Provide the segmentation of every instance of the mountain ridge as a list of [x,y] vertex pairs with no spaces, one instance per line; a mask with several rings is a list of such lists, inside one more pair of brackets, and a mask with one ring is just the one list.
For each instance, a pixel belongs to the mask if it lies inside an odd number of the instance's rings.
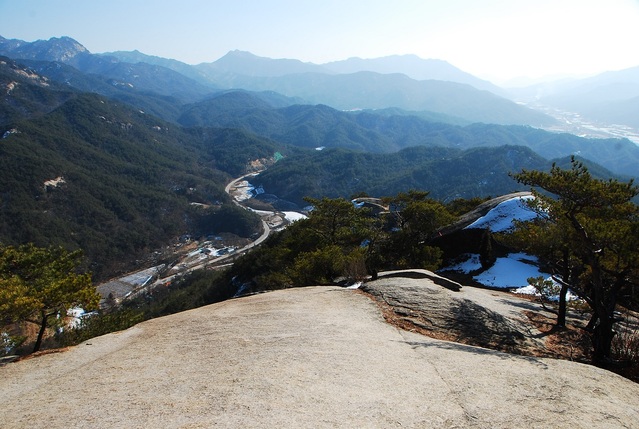
[[383,74],[402,73],[415,80],[437,80],[450,81],[470,85],[481,90],[486,90],[502,96],[506,95],[507,91],[488,81],[476,77],[452,65],[447,61],[439,59],[424,59],[412,54],[394,55],[376,58],[364,59],[355,56],[345,60],[331,62],[323,64],[325,68],[343,74],[348,74],[360,71],[371,71]]
[[[130,63],[123,62],[114,56],[96,55],[90,53],[77,42],[69,38],[57,39],[53,38],[48,41],[26,42],[1,40],[0,53],[16,59],[22,58],[63,62],[88,73],[95,73],[121,81],[123,85],[137,86],[144,89],[180,98],[184,102],[192,102],[207,92],[201,76],[208,78],[209,89],[238,88],[259,91],[271,90],[290,97],[300,97],[316,104],[327,104],[338,109],[381,108],[395,107],[407,110],[428,110],[443,114],[461,117],[472,122],[483,122],[536,125],[553,123],[554,119],[487,91],[477,89],[465,83],[436,80],[415,80],[402,73],[384,74],[367,71],[345,74],[328,73],[325,67],[297,60],[264,58],[242,51],[233,51],[212,63],[203,63],[194,67],[199,71],[194,75],[197,81],[175,70],[184,72],[185,64],[155,57],[145,56],[152,64],[142,62]],[[59,45],[67,46],[66,54],[60,54]],[[455,75],[463,75],[466,83],[470,76],[460,71]],[[141,54],[136,54],[128,58],[139,58]]]

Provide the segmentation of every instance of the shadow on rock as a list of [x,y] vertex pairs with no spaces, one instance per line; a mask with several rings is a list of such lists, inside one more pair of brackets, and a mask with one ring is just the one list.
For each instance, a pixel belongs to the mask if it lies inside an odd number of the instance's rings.
[[451,312],[455,321],[454,329],[459,341],[469,344],[515,353],[521,349],[522,344],[526,339],[525,335],[518,330],[508,319],[501,315],[469,300],[464,299],[454,301],[451,307]]

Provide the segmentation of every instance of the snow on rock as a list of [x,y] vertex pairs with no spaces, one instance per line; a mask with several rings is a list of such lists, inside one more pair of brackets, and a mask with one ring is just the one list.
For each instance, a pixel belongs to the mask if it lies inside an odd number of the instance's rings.
[[346,287],[348,289],[359,289],[363,284],[360,280],[359,282],[355,282],[355,283],[351,285]]
[[531,196],[519,196],[503,202],[498,205],[493,209],[488,212],[485,216],[481,217],[465,228],[468,229],[474,228],[479,229],[488,228],[493,232],[504,232],[514,227],[513,222],[514,219],[522,221],[532,220],[539,215],[526,205],[526,201],[535,197]]
[[528,286],[527,278],[540,276],[549,277],[549,274],[541,272],[537,266],[537,258],[523,253],[512,253],[504,258],[497,258],[495,264],[487,270],[473,277],[474,280],[486,286],[501,288],[516,288]]

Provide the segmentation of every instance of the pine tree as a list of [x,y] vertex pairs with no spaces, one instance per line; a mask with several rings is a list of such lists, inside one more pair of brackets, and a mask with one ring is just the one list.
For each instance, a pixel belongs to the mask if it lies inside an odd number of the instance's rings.
[[69,252],[61,247],[40,248],[30,244],[17,247],[9,246],[0,246],[0,321],[6,324],[25,321],[37,324],[39,329],[33,352],[40,350],[44,335],[52,317],[65,316],[68,309],[81,305],[86,310],[92,310],[98,307],[99,296],[92,284],[90,274],[77,272],[80,261],[81,251]]
[[543,216],[530,226],[530,239],[536,242],[537,248],[546,246],[547,252],[537,252],[557,268],[563,285],[568,286],[587,302],[592,311],[592,317],[587,327],[591,333],[594,363],[603,365],[610,362],[611,344],[614,336],[615,310],[620,294],[625,290],[635,287],[639,280],[639,209],[631,200],[639,194],[639,188],[630,181],[625,183],[614,180],[600,180],[592,177],[585,166],[573,158],[571,170],[563,170],[554,165],[549,173],[525,170],[513,176],[518,182],[542,189],[544,193],[534,190],[535,199],[533,204]]

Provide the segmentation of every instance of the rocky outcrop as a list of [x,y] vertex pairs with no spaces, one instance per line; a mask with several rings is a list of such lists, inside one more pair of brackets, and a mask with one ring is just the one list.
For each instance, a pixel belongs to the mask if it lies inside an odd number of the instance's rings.
[[[335,287],[314,287],[278,291],[236,299],[142,323],[128,330],[99,337],[63,352],[0,366],[0,420],[4,429],[40,427],[167,428],[249,427],[254,428],[392,427],[435,428],[584,428],[637,427],[639,416],[639,386],[614,374],[589,366],[559,360],[518,356],[431,338],[395,328],[384,321],[376,304],[363,293]],[[462,294],[466,288],[457,293],[436,285],[451,294]]]
[[416,330],[431,336],[471,345],[480,346],[511,353],[536,355],[545,354],[544,343],[539,340],[540,334],[531,327],[530,321],[526,319],[523,310],[542,311],[541,305],[501,292],[465,287],[426,270],[408,270],[389,273],[381,273],[378,280],[366,283],[361,289],[385,305],[386,315],[392,322],[410,330]]

